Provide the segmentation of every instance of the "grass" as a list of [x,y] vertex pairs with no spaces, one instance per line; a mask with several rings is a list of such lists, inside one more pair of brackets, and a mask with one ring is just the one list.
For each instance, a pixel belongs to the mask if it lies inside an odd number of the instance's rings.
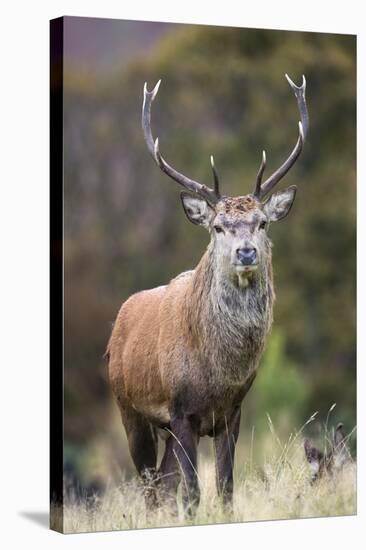
[[239,445],[236,457],[234,502],[233,510],[229,511],[223,507],[216,493],[215,478],[215,467],[213,459],[205,456],[199,465],[199,476],[201,484],[201,501],[194,521],[185,519],[178,494],[179,511],[178,516],[172,515],[168,506],[164,506],[153,512],[147,513],[140,483],[137,479],[123,481],[118,485],[110,484],[103,495],[95,498],[78,500],[68,497],[63,509],[53,509],[52,522],[55,527],[67,533],[146,528],[238,522],[349,515],[356,514],[356,463],[350,460],[342,469],[323,477],[314,484],[310,484],[311,474],[304,456],[303,445],[298,432],[283,445],[277,436],[269,419],[271,435],[271,444],[267,446],[267,456],[261,465],[255,464],[252,458],[252,449],[245,451],[250,460],[242,466],[239,461],[245,454]]

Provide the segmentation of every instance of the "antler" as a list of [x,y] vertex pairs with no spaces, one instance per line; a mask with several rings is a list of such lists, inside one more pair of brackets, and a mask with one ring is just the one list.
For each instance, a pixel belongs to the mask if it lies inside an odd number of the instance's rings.
[[144,98],[142,110],[142,126],[146,143],[150,153],[161,170],[189,191],[205,199],[211,206],[215,206],[221,198],[218,187],[218,180],[213,163],[211,162],[214,175],[215,186],[214,190],[200,183],[190,179],[177,171],[167,163],[161,155],[159,149],[159,143],[158,138],[154,141],[151,130],[151,106],[158,92],[161,81],[160,79],[154,88],[150,93],[147,89],[147,82],[144,86]]
[[304,142],[307,134],[309,124],[309,120],[305,97],[306,83],[305,76],[303,75],[302,85],[297,87],[287,74],[285,76],[294,92],[297,100],[301,121],[299,124],[299,134],[298,139],[294,148],[290,155],[284,163],[262,184],[261,183],[262,178],[266,163],[265,153],[263,150],[263,159],[257,176],[256,187],[253,195],[259,199],[263,199],[286,174],[294,164],[302,151]]
[[256,182],[256,186],[254,194],[255,196],[260,197],[261,189],[261,183],[263,175],[266,165],[266,154],[264,150],[263,149],[262,155],[262,159],[260,167],[257,175]]
[[213,174],[214,182],[214,191],[217,197],[221,197],[219,190],[219,179],[217,171],[215,166],[213,154],[210,157],[211,166]]

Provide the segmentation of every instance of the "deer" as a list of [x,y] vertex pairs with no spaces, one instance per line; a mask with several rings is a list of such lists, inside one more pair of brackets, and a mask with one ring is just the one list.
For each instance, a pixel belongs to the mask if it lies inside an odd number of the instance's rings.
[[350,461],[351,455],[347,443],[347,438],[344,432],[343,424],[339,423],[333,432],[333,435],[330,449],[323,452],[316,448],[309,439],[304,439],[304,450],[306,459],[310,466],[311,472],[311,484],[314,484],[318,480],[326,475],[332,475],[334,471],[341,470],[346,463]]
[[[181,198],[183,209],[189,221],[206,229],[210,239],[207,248],[195,269],[181,273],[164,285],[135,293],[122,304],[113,327],[106,351],[110,384],[118,405],[126,433],[130,455],[143,484],[147,508],[151,509],[168,501],[176,509],[178,488],[181,482],[183,507],[186,517],[194,517],[200,501],[200,488],[197,457],[199,439],[205,436],[213,438],[216,461],[216,481],[219,498],[225,507],[233,505],[233,472],[235,448],[239,433],[242,402],[253,384],[261,356],[272,325],[275,295],[273,281],[271,242],[268,232],[269,225],[286,217],[295,201],[296,185],[272,193],[273,188],[287,173],[301,154],[308,129],[309,120],[305,96],[306,81],[304,77],[299,87],[286,75],[287,80],[295,95],[300,116],[297,141],[289,156],[275,172],[262,182],[267,153],[263,153],[253,192],[247,195],[231,197],[220,193],[218,172],[211,155],[213,186],[209,187],[184,175],[168,164],[160,152],[158,138],[154,140],[151,128],[151,109],[160,85],[160,80],[150,93],[144,84],[142,114],[142,128],[148,151],[160,170],[182,187]],[[158,440],[166,443],[161,463],[157,464]]]

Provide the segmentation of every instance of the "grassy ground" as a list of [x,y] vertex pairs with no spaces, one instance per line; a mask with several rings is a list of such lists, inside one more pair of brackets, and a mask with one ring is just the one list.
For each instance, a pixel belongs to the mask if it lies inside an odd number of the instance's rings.
[[[235,487],[233,511],[229,512],[223,508],[216,494],[215,483],[215,468],[213,460],[207,457],[202,460],[199,469],[201,492],[201,502],[194,522],[185,520],[180,506],[178,516],[172,516],[169,507],[163,507],[152,513],[146,513],[144,500],[139,482],[135,480],[122,482],[119,486],[110,486],[103,496],[87,501],[77,501],[69,498],[64,507],[63,518],[63,531],[69,533],[159,527],[237,522],[329,516],[351,515],[356,513],[356,464],[351,461],[340,470],[324,477],[312,485],[310,483],[311,474],[303,452],[302,441],[290,441],[282,447],[279,442],[275,452],[271,452],[271,459],[264,461],[263,465],[257,466],[251,460],[242,467],[238,466],[238,459],[235,470]],[[62,519],[62,510],[55,510],[52,521],[60,526]],[[240,458],[240,448],[236,456]]]

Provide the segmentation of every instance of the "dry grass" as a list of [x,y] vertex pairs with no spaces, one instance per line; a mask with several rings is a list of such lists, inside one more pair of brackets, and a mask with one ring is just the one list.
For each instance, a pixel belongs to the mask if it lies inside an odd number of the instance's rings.
[[[183,511],[180,505],[178,516],[172,516],[168,507],[162,507],[154,512],[146,513],[141,487],[137,480],[121,483],[119,487],[109,487],[103,497],[96,498],[93,502],[77,502],[70,499],[65,504],[63,515],[63,531],[67,533],[145,528],[205,524],[329,516],[351,515],[356,513],[356,465],[353,461],[345,465],[342,470],[324,478],[311,485],[309,468],[305,460],[301,440],[290,440],[282,447],[276,436],[272,434],[276,450],[271,450],[271,460],[266,460],[262,467],[257,467],[250,461],[240,469],[237,462],[235,474],[235,483],[234,506],[232,511],[225,510],[216,494],[215,483],[215,469],[213,460],[206,458],[202,460],[199,469],[199,474],[201,485],[201,502],[194,522],[184,519]],[[54,521],[62,522],[62,511],[57,509],[54,513]],[[239,448],[237,456],[241,456]]]

